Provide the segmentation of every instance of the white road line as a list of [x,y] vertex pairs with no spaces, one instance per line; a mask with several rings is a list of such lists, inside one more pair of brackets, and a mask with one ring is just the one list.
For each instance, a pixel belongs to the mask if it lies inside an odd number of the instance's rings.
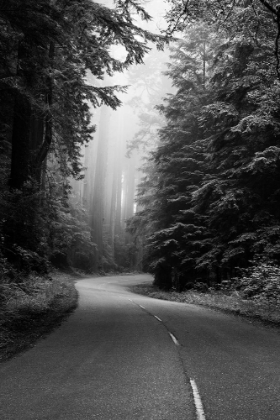
[[146,308],[141,305],[138,306],[145,310],[145,309]]
[[154,315],[154,316],[159,322],[163,322],[162,321],[158,316]]
[[178,341],[175,336],[171,333],[169,331],[169,334],[172,340],[176,346],[179,346],[180,345]]
[[190,378],[190,383],[192,388],[194,399],[195,406],[196,408],[197,420],[206,420],[206,418],[204,412],[202,403],[198,389],[196,383],[193,379]]

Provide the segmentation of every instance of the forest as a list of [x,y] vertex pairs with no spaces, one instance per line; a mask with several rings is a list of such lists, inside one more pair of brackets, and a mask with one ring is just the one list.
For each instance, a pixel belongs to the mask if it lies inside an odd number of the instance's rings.
[[157,109],[165,121],[158,131],[157,145],[151,152],[144,169],[144,176],[139,186],[137,199],[140,209],[128,223],[128,230],[145,241],[144,256],[144,266],[154,274],[155,284],[160,288],[180,291],[195,288],[201,291],[222,287],[246,288],[247,296],[263,294],[268,298],[279,296],[280,231],[279,194],[279,151],[279,35],[280,9],[275,2],[252,1],[220,2],[173,2],[168,14],[170,34],[176,29],[180,31],[180,39],[171,44],[167,74],[176,90],[167,96]]
[[32,276],[47,276],[53,267],[60,269],[71,267],[89,273],[145,271],[154,274],[154,283],[161,289],[181,291],[194,288],[201,291],[224,284],[239,287],[241,279],[250,283],[248,294],[258,290],[273,295],[280,292],[280,143],[280,61],[279,50],[280,28],[280,8],[276,1],[252,0],[167,0],[162,30],[148,24],[153,20],[145,1],[122,0],[97,2],[89,0],[1,0],[0,5],[0,254],[0,273],[2,285],[21,283]]

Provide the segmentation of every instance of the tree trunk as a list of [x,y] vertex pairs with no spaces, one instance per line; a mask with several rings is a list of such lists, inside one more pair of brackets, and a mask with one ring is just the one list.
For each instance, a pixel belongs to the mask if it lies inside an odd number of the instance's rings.
[[21,189],[28,178],[30,170],[29,166],[30,162],[30,146],[31,124],[31,105],[27,97],[19,92],[17,92],[15,96],[14,115],[13,122],[12,145],[11,168],[9,183],[10,187],[14,189]]
[[95,177],[94,182],[93,195],[90,212],[91,214],[91,222],[92,240],[97,246],[97,251],[94,263],[94,270],[103,270],[103,263],[102,259],[103,251],[103,236],[104,214],[104,201],[106,169],[109,134],[108,132],[110,115],[110,109],[104,106],[101,112],[100,123],[100,130],[99,134],[97,156]]
[[[42,164],[46,158],[48,154],[52,142],[53,128],[53,121],[52,114],[51,110],[53,102],[53,83],[51,74],[49,74],[46,79],[47,92],[45,101],[47,106],[47,110],[45,120],[45,133],[44,140],[40,147],[39,151],[36,158],[35,165],[40,172]],[[55,52],[55,45],[51,41],[49,49],[49,61],[50,65],[49,72],[52,71]]]

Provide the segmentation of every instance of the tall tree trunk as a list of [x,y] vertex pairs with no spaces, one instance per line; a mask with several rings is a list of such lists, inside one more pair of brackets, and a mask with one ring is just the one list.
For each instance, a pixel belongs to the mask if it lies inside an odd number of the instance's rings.
[[108,150],[109,133],[108,132],[109,127],[110,111],[105,105],[101,112],[100,123],[99,122],[100,129],[99,134],[97,156],[96,167],[92,200],[90,214],[91,212],[91,220],[92,240],[97,246],[97,251],[94,263],[94,271],[103,269],[103,263],[102,259],[103,251],[103,236],[104,214],[104,201],[106,169]]
[[29,175],[30,153],[31,120],[31,105],[28,98],[18,91],[15,96],[14,114],[13,123],[12,144],[11,169],[9,183],[10,187],[14,189],[21,189],[27,180]]
[[44,140],[45,125],[44,118],[41,112],[33,112],[31,120],[31,130],[30,149],[32,160],[32,174],[33,178],[37,181],[38,185],[40,185],[42,180],[42,170],[41,165],[38,165],[36,161],[36,154],[41,146]]
[[37,171],[39,172],[37,176],[40,178],[40,174],[42,165],[47,156],[52,142],[53,128],[53,123],[52,110],[51,110],[53,102],[53,83],[51,74],[53,66],[55,51],[55,46],[53,42],[51,42],[49,48],[49,74],[46,79],[46,85],[47,91],[45,101],[47,106],[47,110],[45,118],[45,134],[43,143],[41,145],[37,155],[35,163]]
[[123,215],[123,219],[126,220],[132,217],[134,212],[134,206],[135,184],[135,162],[133,158],[130,158],[126,163],[126,167],[124,183],[124,194]]
[[[13,123],[12,146],[11,173],[9,183],[11,187],[20,189],[31,174],[39,183],[41,179],[41,175],[42,165],[48,153],[52,139],[52,119],[51,108],[53,100],[53,94],[52,77],[50,72],[46,79],[46,86],[47,92],[46,97],[47,111],[44,119],[41,111],[31,106],[30,100],[26,94],[18,91],[15,94],[14,116]],[[18,52],[18,76],[23,78],[28,86],[33,90],[33,76],[29,71],[24,69],[25,60],[31,52],[31,46],[29,51],[23,42],[19,47]],[[53,66],[55,47],[52,41],[49,48],[49,72]]]

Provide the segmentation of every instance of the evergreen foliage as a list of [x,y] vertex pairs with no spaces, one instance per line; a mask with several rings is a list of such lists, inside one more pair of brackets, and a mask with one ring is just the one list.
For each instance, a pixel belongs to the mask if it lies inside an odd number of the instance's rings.
[[[167,97],[164,104],[159,107],[166,120],[165,126],[159,131],[160,143],[152,158],[149,180],[145,182],[144,196],[138,200],[144,207],[133,223],[137,225],[149,224],[150,229],[147,246],[149,269],[155,276],[155,283],[162,288],[185,289],[191,283],[213,285],[242,274],[241,269],[249,267],[254,259],[260,257],[279,265],[279,229],[280,225],[279,198],[279,82],[275,65],[275,34],[271,24],[271,15],[259,5],[254,8],[247,2],[239,2],[238,7],[231,7],[231,22],[225,27],[225,21],[221,19],[209,26],[211,15],[199,14],[199,4],[197,8],[192,10],[193,16],[205,18],[189,28],[184,21],[184,39],[178,42],[171,55],[171,62],[168,73],[177,89],[176,93]],[[217,2],[208,2],[217,10]],[[171,12],[178,17],[175,5]]]
[[[50,260],[57,264],[69,262],[89,270],[95,247],[92,241],[84,210],[69,202],[69,177],[81,178],[80,148],[91,139],[95,129],[91,123],[91,110],[104,104],[114,109],[121,104],[116,94],[126,89],[119,86],[103,86],[104,77],[126,69],[129,65],[141,63],[148,49],[147,42],[153,42],[162,48],[163,38],[152,34],[136,25],[133,16],[134,12],[146,21],[149,17],[139,2],[117,0],[113,8],[88,0],[20,0],[3,0],[0,7],[0,154],[1,172],[0,201],[1,254],[4,272],[9,273],[9,263],[18,270],[33,271],[46,271]],[[123,61],[114,58],[110,48],[120,44],[127,53]],[[95,80],[95,85],[89,84],[88,79]]]

